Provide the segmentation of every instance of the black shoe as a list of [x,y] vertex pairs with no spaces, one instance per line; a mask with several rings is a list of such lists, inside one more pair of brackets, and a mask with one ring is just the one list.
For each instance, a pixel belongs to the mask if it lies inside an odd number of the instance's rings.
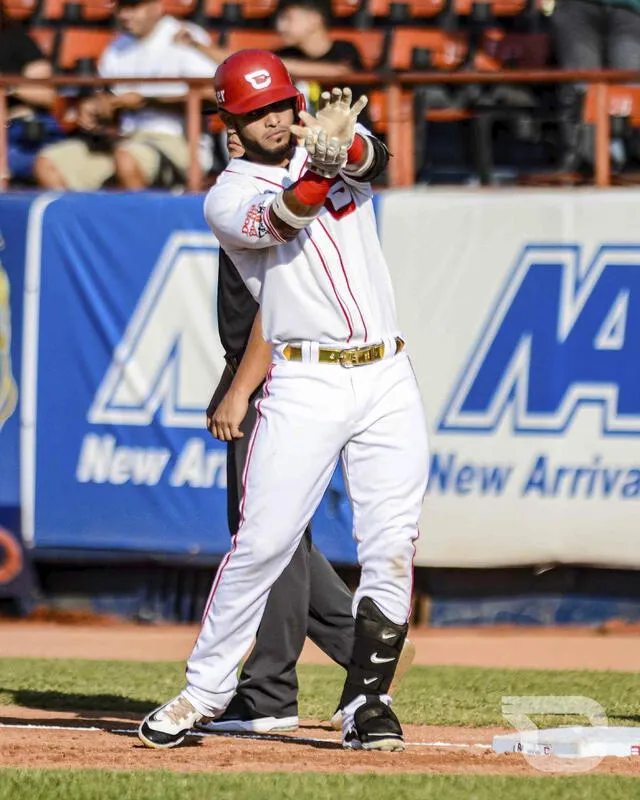
[[210,732],[249,733],[266,733],[294,731],[298,728],[299,722],[298,716],[275,717],[263,715],[248,706],[239,695],[235,695],[224,713],[216,719],[203,721],[198,725],[199,729]]
[[343,747],[349,749],[379,750],[386,751],[400,751],[404,750],[403,732],[398,719],[390,707],[391,699],[388,695],[376,696],[370,696],[360,695],[351,703],[343,709],[342,719]]

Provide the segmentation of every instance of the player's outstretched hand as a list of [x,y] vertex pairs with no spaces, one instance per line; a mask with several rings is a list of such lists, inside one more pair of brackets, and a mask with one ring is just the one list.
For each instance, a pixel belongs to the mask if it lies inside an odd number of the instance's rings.
[[305,127],[298,125],[290,125],[290,131],[301,139],[305,140],[309,129],[314,130],[317,135],[320,131],[324,131],[328,140],[335,139],[339,146],[351,147],[355,134],[355,128],[358,116],[366,106],[368,102],[367,96],[363,95],[352,105],[352,89],[335,87],[330,92],[326,91],[321,94],[318,111],[315,117],[306,111],[301,111],[299,116]]
[[215,438],[221,441],[228,441],[245,437],[239,427],[247,414],[249,399],[244,393],[231,389],[226,394],[211,417],[207,416],[207,427]]

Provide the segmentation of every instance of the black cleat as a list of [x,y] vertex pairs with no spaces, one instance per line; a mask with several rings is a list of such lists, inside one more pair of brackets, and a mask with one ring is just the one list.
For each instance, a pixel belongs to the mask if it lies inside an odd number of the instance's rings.
[[388,695],[360,695],[343,710],[342,719],[343,747],[347,749],[356,749],[390,751],[400,751],[404,750],[403,732],[399,721],[395,714],[390,707],[391,699]]

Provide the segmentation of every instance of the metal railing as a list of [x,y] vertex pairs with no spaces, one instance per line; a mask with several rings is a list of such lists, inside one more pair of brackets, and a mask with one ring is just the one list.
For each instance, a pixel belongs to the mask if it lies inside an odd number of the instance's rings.
[[[596,110],[595,185],[601,187],[610,185],[611,180],[609,154],[609,89],[612,84],[640,83],[640,74],[629,71],[605,71],[512,70],[500,72],[423,72],[413,71],[392,74],[360,73],[349,78],[349,85],[363,85],[380,89],[383,93],[386,109],[386,132],[389,149],[395,156],[388,166],[388,182],[390,186],[411,186],[414,182],[415,150],[414,117],[404,98],[408,89],[411,93],[416,87],[433,84],[559,84],[566,83],[595,85],[597,94]],[[211,79],[177,78],[127,78],[109,79],[93,77],[58,76],[47,79],[27,79],[21,76],[0,76],[0,191],[6,191],[8,184],[8,154],[7,139],[8,117],[7,89],[22,84],[36,84],[57,87],[100,88],[116,84],[180,83],[188,86],[185,102],[186,128],[189,151],[189,163],[187,185],[188,191],[199,191],[202,187],[202,172],[198,157],[198,144],[202,129],[203,98],[207,95],[211,96]]]

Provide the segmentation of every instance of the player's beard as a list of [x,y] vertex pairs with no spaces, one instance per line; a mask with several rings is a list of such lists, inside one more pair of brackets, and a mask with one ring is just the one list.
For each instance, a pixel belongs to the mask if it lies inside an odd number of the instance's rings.
[[276,166],[281,165],[283,161],[290,160],[293,156],[297,142],[295,137],[291,135],[289,141],[276,150],[270,150],[263,147],[257,142],[246,139],[240,130],[236,130],[238,135],[250,160],[257,161]]

